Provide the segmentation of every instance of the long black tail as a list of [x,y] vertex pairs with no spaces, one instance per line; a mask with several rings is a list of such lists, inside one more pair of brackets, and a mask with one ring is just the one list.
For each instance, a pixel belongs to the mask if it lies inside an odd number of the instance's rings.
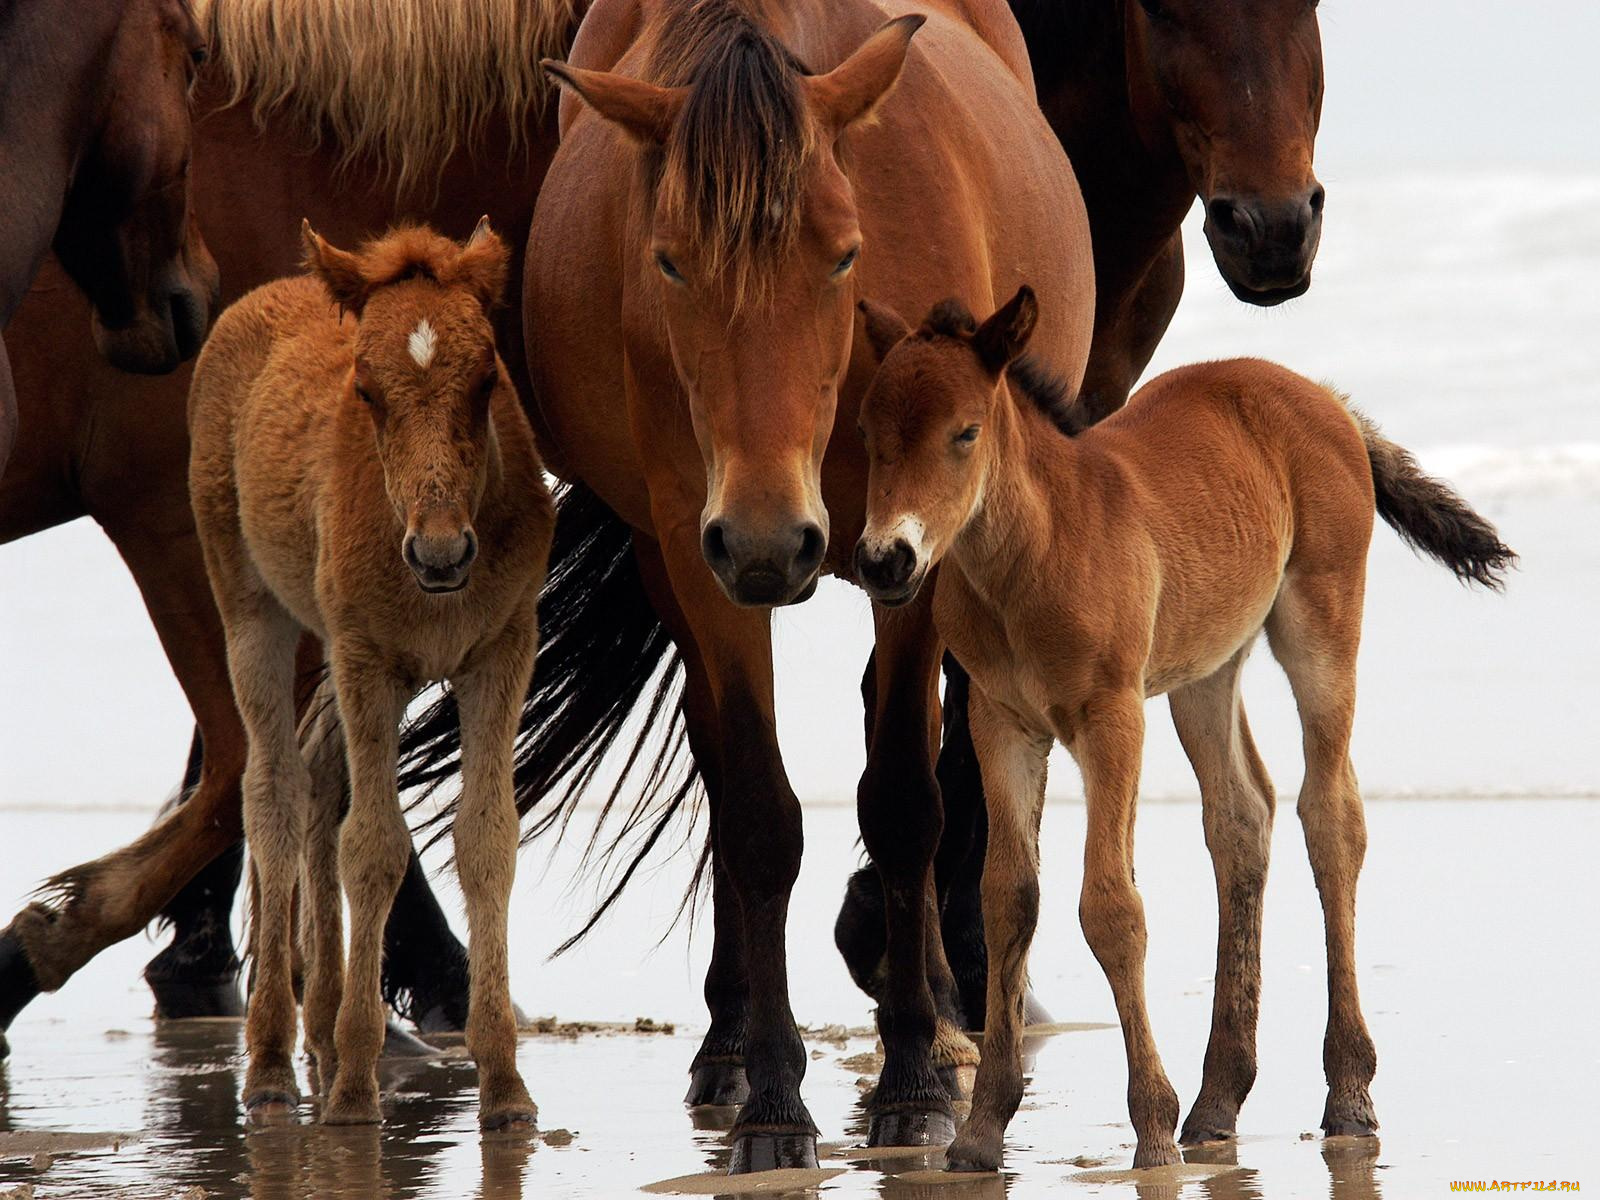
[[1367,447],[1375,489],[1377,513],[1414,549],[1436,559],[1464,583],[1476,583],[1497,591],[1504,587],[1504,572],[1516,563],[1517,555],[1501,541],[1495,526],[1475,510],[1449,486],[1425,474],[1408,451],[1383,436],[1372,422],[1352,409]]
[[[535,673],[519,724],[514,779],[519,814],[535,818],[525,824],[524,843],[549,830],[564,831],[604,759],[639,710],[632,746],[602,808],[584,857],[610,869],[610,888],[579,932],[560,947],[559,954],[584,936],[620,896],[641,864],[681,816],[688,815],[685,839],[699,807],[699,774],[689,754],[681,704],[682,659],[647,597],[632,549],[632,530],[586,487],[571,484],[557,489],[557,522],[547,582],[539,603],[541,641]],[[459,721],[454,697],[446,693],[402,732],[400,786],[425,789],[413,807],[459,771]],[[455,811],[453,798],[422,824],[438,838]],[[618,806],[623,790],[643,766],[643,780],[630,804]],[[601,837],[619,810],[621,827]]]

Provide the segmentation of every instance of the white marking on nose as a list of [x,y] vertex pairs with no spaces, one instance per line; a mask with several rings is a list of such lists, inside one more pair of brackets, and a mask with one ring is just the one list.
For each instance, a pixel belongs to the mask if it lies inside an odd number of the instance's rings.
[[437,333],[424,316],[409,336],[407,344],[410,355],[418,365],[425,368],[430,364],[435,352],[437,343]]
[[924,558],[923,546],[925,535],[925,527],[921,519],[911,513],[902,513],[889,522],[877,527],[869,526],[864,532],[863,539],[869,551],[875,555],[887,552],[897,540],[904,539],[912,548],[920,565]]

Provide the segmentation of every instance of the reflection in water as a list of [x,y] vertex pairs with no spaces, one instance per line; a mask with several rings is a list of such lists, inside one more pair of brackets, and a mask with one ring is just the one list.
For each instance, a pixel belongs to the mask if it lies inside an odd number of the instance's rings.
[[1330,1200],[1382,1200],[1381,1186],[1376,1173],[1381,1146],[1377,1137],[1359,1138],[1338,1137],[1324,1139],[1322,1155],[1330,1174]]

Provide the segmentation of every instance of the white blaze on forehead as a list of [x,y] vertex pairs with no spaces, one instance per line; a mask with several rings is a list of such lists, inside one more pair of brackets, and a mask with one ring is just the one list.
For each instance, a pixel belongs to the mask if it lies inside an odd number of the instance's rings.
[[424,316],[409,336],[407,345],[410,355],[418,365],[425,368],[431,363],[437,344],[437,333]]

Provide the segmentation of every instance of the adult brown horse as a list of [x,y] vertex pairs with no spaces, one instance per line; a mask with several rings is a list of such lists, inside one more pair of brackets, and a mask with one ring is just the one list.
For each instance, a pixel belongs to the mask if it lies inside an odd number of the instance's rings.
[[[540,411],[567,468],[631,526],[647,588],[687,661],[686,714],[710,798],[718,935],[707,991],[714,1015],[701,1060],[741,1045],[749,1092],[734,1124],[732,1170],[814,1163],[816,1130],[799,1093],[806,1061],[789,1006],[785,946],[788,900],[801,855],[800,807],[785,775],[774,728],[769,606],[804,600],[821,572],[849,573],[849,544],[861,528],[866,466],[854,427],[871,355],[853,344],[853,301],[868,292],[914,307],[952,289],[1007,295],[1025,271],[1056,299],[1042,334],[1075,387],[1092,338],[1093,282],[1087,225],[1072,169],[1034,103],[1024,46],[1003,4],[928,2],[922,15],[870,0],[782,5],[734,0],[602,0],[588,14],[567,65],[550,67],[572,91],[563,100],[563,138],[537,206],[527,262],[525,320]],[[935,1069],[936,992],[948,1003],[951,982],[930,923],[940,801],[933,775],[939,645],[927,605],[877,613],[877,702],[860,801],[862,831],[888,892],[888,983],[879,1012],[887,1060],[870,1107],[875,1144],[949,1137],[953,1097]],[[748,994],[743,1028],[729,1029],[728,993]],[[941,1044],[938,1059],[948,1066],[959,1047]]]
[[[53,245],[70,277],[92,301],[94,339],[107,360],[128,371],[167,372],[195,353],[208,326],[216,294],[216,270],[189,219],[188,169],[193,135],[187,94],[205,46],[185,0],[84,0],[67,10],[43,0],[20,0],[0,10],[0,209],[5,222],[0,240],[0,329],[8,324]],[[0,348],[0,473],[4,472],[15,439],[18,417],[8,357]]]
[[[425,219],[456,236],[466,236],[484,210],[513,247],[514,266],[499,334],[507,362],[523,391],[520,309],[521,254],[535,194],[554,145],[554,106],[540,107],[537,59],[565,47],[574,21],[570,4],[498,0],[473,6],[481,20],[458,21],[449,6],[418,0],[388,0],[385,20],[360,20],[339,4],[212,0],[197,15],[213,59],[199,73],[192,188],[198,225],[212,233],[229,299],[297,268],[302,217],[339,242],[353,243],[402,219]],[[136,843],[59,876],[53,893],[22,910],[0,937],[0,1030],[41,990],[54,990],[101,949],[146,927],[196,871],[231,849],[201,906],[221,908],[218,952],[181,965],[231,976],[226,924],[237,869],[244,740],[229,686],[222,629],[205,574],[187,497],[186,369],[164,379],[129,378],[84,351],[74,331],[83,304],[49,263],[7,331],[23,414],[16,456],[0,487],[0,543],[89,515],[102,525],[134,575],[171,664],[199,723],[205,756],[192,796]],[[414,865],[396,912],[413,940],[426,933],[425,972],[394,982],[424,1012],[436,1002],[427,986],[441,987],[453,1024],[465,1019],[465,961]],[[396,79],[411,80],[410,100],[395,93]],[[390,965],[402,965],[401,944],[391,943]]]

